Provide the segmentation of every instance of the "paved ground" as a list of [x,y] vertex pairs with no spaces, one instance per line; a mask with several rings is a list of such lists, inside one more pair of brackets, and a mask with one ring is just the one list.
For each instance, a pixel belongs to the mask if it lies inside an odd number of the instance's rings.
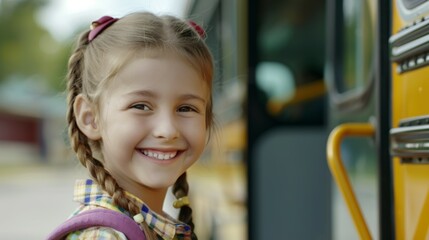
[[9,166],[5,167],[1,167],[0,176],[0,233],[1,239],[19,240],[30,239],[45,239],[47,233],[71,214],[76,205],[72,202],[73,186],[76,176],[85,176],[84,172],[77,166],[64,166],[60,167],[44,166],[38,166],[12,167]]

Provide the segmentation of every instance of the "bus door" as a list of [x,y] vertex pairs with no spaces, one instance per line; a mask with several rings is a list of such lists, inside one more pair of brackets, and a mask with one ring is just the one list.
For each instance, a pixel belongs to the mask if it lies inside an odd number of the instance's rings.
[[[343,187],[344,179],[337,180],[338,165],[341,169],[340,174],[351,177],[347,181],[347,189],[354,189],[352,201],[356,206],[358,201],[363,208],[358,211],[362,220],[365,215],[364,225],[368,224],[370,228],[365,228],[366,235],[379,235],[380,229],[378,225],[379,209],[377,204],[379,200],[378,189],[379,169],[377,151],[374,139],[375,133],[374,127],[379,119],[376,112],[377,95],[376,86],[376,34],[378,19],[377,13],[378,9],[377,2],[370,0],[330,0],[327,10],[328,21],[327,28],[328,39],[327,46],[327,56],[325,78],[329,93],[329,129],[336,129],[330,134],[339,137],[341,141],[336,141],[335,154],[342,157],[340,164],[330,164],[331,171],[339,184],[339,188],[335,187],[332,193],[333,227],[333,239],[361,239],[360,229],[355,228],[346,206],[350,207],[350,192],[346,192],[346,199],[341,197],[340,192],[344,194]],[[347,135],[355,135],[360,137],[343,139]],[[357,214],[352,211],[353,218]],[[328,161],[330,155],[328,149]]]
[[281,0],[251,0],[249,4],[249,77],[247,110],[248,142],[247,157],[248,161],[249,187],[249,239],[331,239],[330,206],[330,177],[324,156],[327,133],[325,125],[326,115],[326,91],[323,78],[325,55],[325,11],[326,1],[316,0],[287,1]]

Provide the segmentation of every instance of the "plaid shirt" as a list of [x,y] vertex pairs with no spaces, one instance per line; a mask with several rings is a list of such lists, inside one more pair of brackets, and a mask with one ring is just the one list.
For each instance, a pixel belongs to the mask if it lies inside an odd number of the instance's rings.
[[[145,204],[141,200],[129,193],[127,195],[137,200],[137,201],[141,208],[141,213],[145,222],[157,235],[159,239],[174,240],[189,240],[191,235],[190,227],[170,217],[166,218],[154,212]],[[74,197],[74,201],[78,202],[82,205],[73,213],[73,216],[85,211],[97,208],[105,208],[123,213],[131,217],[129,213],[115,205],[111,197],[96,184],[92,180],[88,179],[89,180],[77,180],[75,186]],[[85,239],[126,240],[126,236],[122,233],[111,228],[105,227],[96,227],[98,226],[75,232],[69,234],[66,239],[68,240]]]

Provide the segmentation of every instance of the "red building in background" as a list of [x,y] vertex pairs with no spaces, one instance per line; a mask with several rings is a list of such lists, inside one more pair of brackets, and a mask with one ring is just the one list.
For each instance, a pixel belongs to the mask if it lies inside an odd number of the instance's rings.
[[34,117],[19,115],[0,110],[0,141],[10,141],[31,144],[39,147],[43,144],[41,142],[42,140],[42,119]]

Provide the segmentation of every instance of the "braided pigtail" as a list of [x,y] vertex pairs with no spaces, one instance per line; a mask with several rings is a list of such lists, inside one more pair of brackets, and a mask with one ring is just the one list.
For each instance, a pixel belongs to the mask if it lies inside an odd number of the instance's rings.
[[[82,34],[74,51],[69,60],[68,67],[68,73],[67,77],[68,81],[67,85],[68,95],[67,97],[68,107],[67,115],[68,129],[72,149],[76,152],[77,157],[82,165],[87,168],[96,183],[104,189],[112,198],[115,204],[129,212],[131,216],[138,214],[140,210],[135,200],[127,197],[124,190],[120,187],[116,181],[104,167],[100,161],[93,157],[93,152],[91,146],[97,146],[97,143],[92,143],[82,131],[78,127],[73,106],[77,96],[83,92],[82,78],[84,67],[84,55],[85,51],[88,46],[88,31]],[[143,226],[148,239],[155,239],[154,234],[150,232],[147,226]]]
[[[187,180],[187,174],[185,171],[176,181],[174,185],[172,190],[174,195],[178,199],[185,197],[187,197],[189,190],[189,186]],[[191,227],[192,234],[191,236],[192,240],[196,240],[198,239],[194,231],[194,225],[192,217],[192,208],[187,204],[185,204],[180,207],[179,220],[187,224]]]
[[73,105],[75,101],[77,96],[82,92],[82,69],[84,52],[88,44],[87,39],[88,32],[85,32],[80,38],[75,50],[69,59],[68,66],[67,85],[68,95],[67,97],[68,109],[67,113],[68,131],[71,142],[72,149],[76,152],[78,158],[82,165],[86,166],[86,158],[92,158],[92,152],[90,147],[88,141],[87,137],[81,132],[77,124]]

